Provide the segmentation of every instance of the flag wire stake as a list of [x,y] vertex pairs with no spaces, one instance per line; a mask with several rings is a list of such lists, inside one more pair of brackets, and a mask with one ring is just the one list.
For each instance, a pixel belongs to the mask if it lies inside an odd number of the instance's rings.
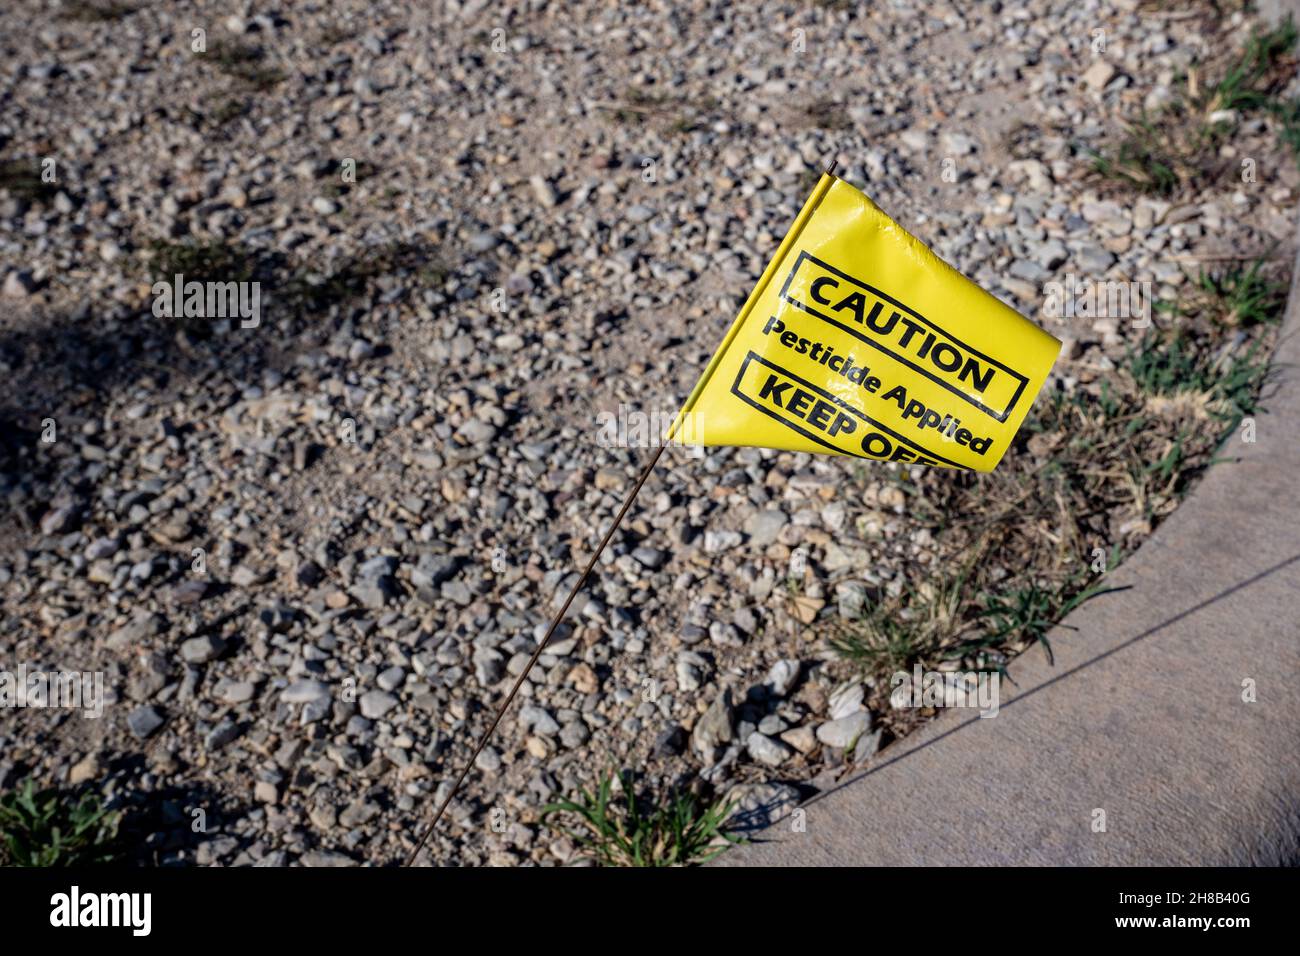
[[515,698],[517,693],[561,623],[575,598],[587,581],[597,561],[607,546],[662,455],[669,440],[666,436],[661,442],[623,503],[615,518],[561,607],[552,619],[544,637],[519,675],[506,698],[461,771],[450,791],[440,804],[432,821],[425,830],[419,842],[404,864],[410,867],[423,849],[444,813]]

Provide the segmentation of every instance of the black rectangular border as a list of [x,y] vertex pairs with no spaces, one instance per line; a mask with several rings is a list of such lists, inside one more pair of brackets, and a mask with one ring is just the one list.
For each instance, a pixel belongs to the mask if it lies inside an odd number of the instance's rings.
[[[939,385],[998,421],[1004,423],[1022,395],[1029,381],[1026,376],[973,348],[915,311],[882,291],[843,272],[806,251],[801,250],[778,294],[782,300],[856,338]],[[1003,371],[1017,380],[1019,384],[1005,409],[999,413],[968,394],[886,347],[877,340],[818,311],[789,295],[788,290],[797,272],[806,259],[830,273],[865,290],[872,295],[903,311],[946,339],[958,345],[968,353]]]
[[730,389],[733,395],[751,407],[786,426],[797,433],[837,453],[872,461],[888,461],[863,454],[856,454],[834,445],[824,440],[759,404],[741,391],[739,386],[751,361],[755,362],[788,378],[856,416],[872,427],[891,436],[897,441],[935,461],[956,469],[970,471],[975,470],[967,466],[947,459],[904,437],[843,400],[750,350],[742,363],[737,376]]

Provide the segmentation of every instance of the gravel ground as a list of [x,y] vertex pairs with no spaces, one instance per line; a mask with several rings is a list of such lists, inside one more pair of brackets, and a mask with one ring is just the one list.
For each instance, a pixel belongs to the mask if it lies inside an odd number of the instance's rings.
[[[141,861],[233,865],[392,863],[402,860],[650,453],[606,441],[601,414],[671,414],[686,394],[827,160],[957,268],[1067,342],[1050,387],[1071,390],[1104,375],[1138,334],[1127,321],[1044,317],[1044,284],[1065,275],[1150,283],[1157,297],[1175,298],[1197,256],[1273,254],[1289,238],[1300,174],[1261,119],[1243,120],[1221,161],[1257,160],[1257,182],[1227,176],[1175,201],[1139,198],[1091,175],[1084,147],[1105,148],[1120,117],[1166,102],[1178,72],[1247,34],[1248,17],[1154,12],[1131,2],[805,4],[647,3],[408,4],[10,3],[0,15],[0,158],[11,163],[0,191],[0,315],[1,665],[103,671],[111,701],[100,721],[49,709],[0,715],[0,786],[26,775],[68,786],[92,781],[130,807]],[[575,849],[537,823],[540,806],[615,767],[634,768],[651,788],[690,784],[779,807],[823,785],[880,742],[861,684],[845,683],[808,625],[864,587],[897,594],[928,557],[933,530],[907,513],[900,467],[750,449],[670,450],[425,853],[437,864],[564,863]],[[220,278],[259,277],[262,322],[194,327],[154,314],[150,285],[200,249]],[[808,561],[794,602],[785,588],[792,558]],[[17,180],[53,157],[57,183]]]

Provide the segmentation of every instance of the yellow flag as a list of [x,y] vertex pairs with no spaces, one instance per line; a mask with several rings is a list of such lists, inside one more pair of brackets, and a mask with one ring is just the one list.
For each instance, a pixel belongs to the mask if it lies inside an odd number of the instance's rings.
[[688,444],[756,446],[991,472],[1007,449],[1053,365],[1061,343],[946,264],[851,185],[828,173],[821,178],[670,428],[667,438]]

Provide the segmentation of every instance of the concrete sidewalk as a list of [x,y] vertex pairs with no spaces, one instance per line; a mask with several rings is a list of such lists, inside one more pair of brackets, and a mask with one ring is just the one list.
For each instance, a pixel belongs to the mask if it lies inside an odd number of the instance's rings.
[[[1300,269],[1298,262],[1264,413],[1258,416],[1254,445],[1231,436],[1221,453],[1236,460],[1214,465],[1183,504],[1105,584],[1128,589],[1097,597],[1048,635],[1057,658],[1053,667],[1036,647],[1012,664],[998,717],[984,720],[954,709],[882,754],[855,777],[806,804],[805,832],[793,832],[789,818],[760,835],[761,842],[728,851],[714,865],[969,865],[974,864],[1213,865],[1300,863],[1300,370]],[[1243,681],[1256,685],[1257,703],[1243,702]],[[1092,831],[1096,810],[1105,810],[1105,832]]]

